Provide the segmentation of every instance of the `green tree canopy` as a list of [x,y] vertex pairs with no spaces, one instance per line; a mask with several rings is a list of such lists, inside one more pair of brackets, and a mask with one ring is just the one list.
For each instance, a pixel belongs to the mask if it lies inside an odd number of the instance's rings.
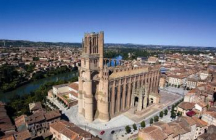
[[133,129],[136,130],[137,130],[137,128],[136,124],[133,124]]
[[154,122],[158,122],[159,121],[159,117],[158,116],[154,116]]
[[144,128],[146,126],[145,121],[142,121],[141,123],[141,127]]
[[171,112],[171,118],[174,119],[176,118],[176,113],[175,112]]
[[162,110],[159,115],[161,119],[162,117],[163,119],[163,114],[164,114]]
[[127,125],[125,128],[126,132],[129,133],[131,132],[131,127]]
[[166,108],[164,111],[164,115],[167,115],[168,114],[168,110]]
[[154,121],[152,117],[150,120],[150,124],[153,124]]

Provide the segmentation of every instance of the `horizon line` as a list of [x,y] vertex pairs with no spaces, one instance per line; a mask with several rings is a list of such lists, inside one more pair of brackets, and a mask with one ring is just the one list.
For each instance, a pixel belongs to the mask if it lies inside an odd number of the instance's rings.
[[[122,44],[127,45],[125,44],[138,45],[145,45],[158,46],[156,45],[162,46],[166,46],[181,47],[203,47],[208,48],[206,47],[216,48],[216,46],[202,46],[196,45],[198,46],[192,45],[169,45],[165,44],[167,45],[157,44],[143,44],[129,43],[112,43],[108,42],[110,43],[103,43],[106,44]],[[56,41],[58,42],[52,41],[34,41],[30,40],[18,39],[0,39],[2,41],[4,40],[7,41],[5,40],[10,41],[21,41],[36,42],[34,43],[38,42],[51,43],[80,43],[80,44],[83,42],[70,42]]]

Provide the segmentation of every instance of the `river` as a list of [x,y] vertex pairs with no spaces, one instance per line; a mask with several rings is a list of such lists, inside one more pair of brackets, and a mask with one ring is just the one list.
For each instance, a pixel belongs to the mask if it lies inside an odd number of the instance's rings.
[[[54,82],[60,80],[68,80],[74,77],[75,76],[79,75],[78,74],[77,72],[68,72],[66,73],[60,74],[45,78],[35,81],[33,81],[29,83],[19,87],[14,90],[0,94],[0,101],[6,102],[12,97],[15,95],[18,95],[29,94],[33,91],[37,90],[40,86],[48,82]],[[120,55],[118,56],[113,58],[113,59],[120,60],[122,60],[122,56]],[[111,66],[114,66],[114,61],[112,61],[111,64]],[[117,63],[115,64],[119,65],[119,64],[118,60]]]
[[[119,60],[122,60],[122,56],[120,55],[113,58],[114,59],[118,61],[116,61],[116,65],[119,65]],[[115,65],[114,60],[111,61],[111,66],[114,66]],[[108,62],[107,65],[108,66],[109,66]]]
[[15,95],[18,95],[29,94],[33,91],[37,90],[40,86],[48,82],[54,82],[60,80],[68,80],[78,75],[78,73],[76,72],[66,72],[66,73],[55,75],[45,78],[39,80],[33,81],[29,83],[19,87],[14,90],[0,94],[0,101],[7,102],[8,100],[9,99]]

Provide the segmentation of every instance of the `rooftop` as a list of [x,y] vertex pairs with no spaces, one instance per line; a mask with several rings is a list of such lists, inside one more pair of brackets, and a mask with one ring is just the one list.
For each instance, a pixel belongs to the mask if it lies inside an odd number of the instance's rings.
[[29,131],[27,130],[19,132],[18,132],[14,134],[15,139],[18,140],[24,140],[32,138],[31,137],[31,135]]
[[177,106],[185,110],[189,110],[194,108],[195,103],[186,102],[182,102]]

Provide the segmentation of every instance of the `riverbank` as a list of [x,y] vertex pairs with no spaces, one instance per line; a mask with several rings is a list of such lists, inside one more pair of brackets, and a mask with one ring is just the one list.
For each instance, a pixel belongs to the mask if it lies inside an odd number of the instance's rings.
[[45,78],[55,75],[60,74],[67,72],[77,71],[77,67],[71,68],[64,66],[56,68],[52,68],[44,71],[33,72],[35,65],[29,65],[31,66],[26,65],[23,67],[28,67],[32,66],[30,71],[28,68],[24,68],[26,69],[26,73],[21,73],[23,72],[18,71],[16,67],[8,65],[5,65],[0,67],[0,73],[2,73],[2,75],[0,77],[1,81],[0,82],[0,94],[14,90],[21,86],[22,86],[33,81],[34,81]]
[[21,96],[27,94],[29,94],[34,91],[38,89],[40,86],[49,82],[56,82],[61,80],[64,81],[68,81],[72,79],[73,78],[78,76],[78,72],[76,71],[71,71],[73,72],[68,72],[60,74],[55,75],[41,79],[34,81],[32,81],[26,84],[19,87],[14,90],[7,92],[2,93],[4,94],[0,94],[0,101],[7,102],[8,102],[10,98],[14,97],[15,95],[19,95]]
[[67,81],[63,80],[59,80],[54,82],[48,82],[42,85],[36,90],[32,92],[29,94],[20,95],[16,95],[10,99],[7,103],[6,107],[8,111],[8,115],[12,118],[14,119],[16,117],[24,114],[26,115],[30,115],[31,113],[29,111],[29,104],[35,102],[41,102],[43,106],[46,102],[46,97],[48,93],[49,90],[55,85],[64,84],[69,82],[73,82],[77,81],[77,78],[75,77]]
[[13,91],[11,90],[16,90],[16,88],[18,88],[31,82],[31,80],[27,80],[29,81],[24,81],[18,84],[14,87],[12,88],[8,88],[8,89],[3,91],[3,90],[0,89],[0,95],[5,93],[8,92]]

